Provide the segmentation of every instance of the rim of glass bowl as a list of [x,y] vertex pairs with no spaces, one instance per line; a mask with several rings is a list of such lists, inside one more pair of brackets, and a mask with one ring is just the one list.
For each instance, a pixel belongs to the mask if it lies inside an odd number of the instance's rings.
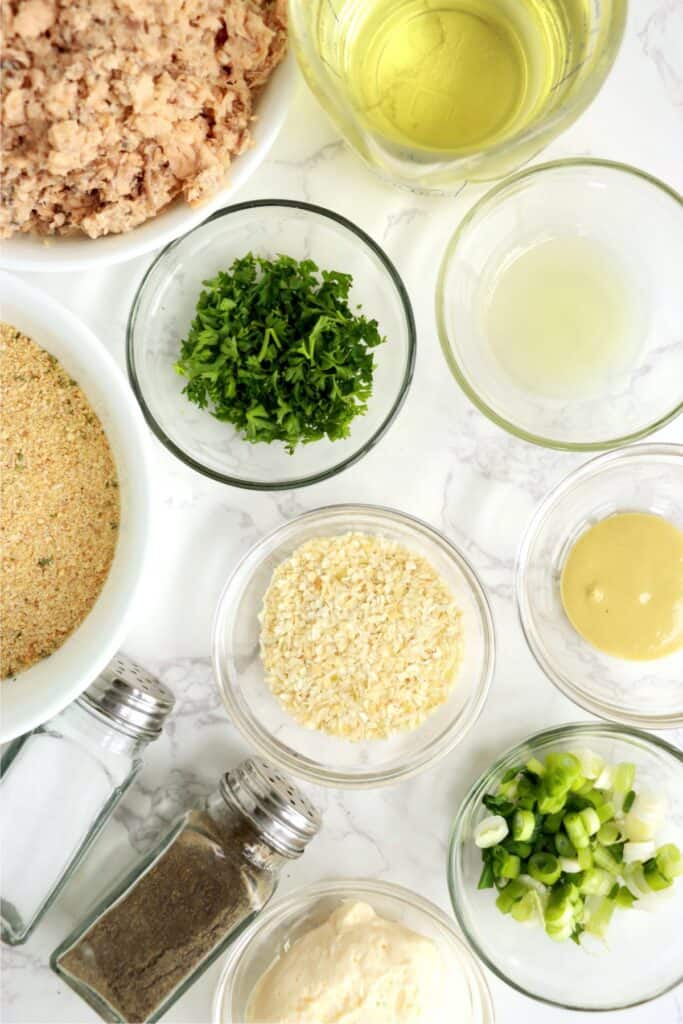
[[674,456],[683,461],[683,446],[671,443],[651,443],[635,445],[595,456],[564,477],[543,499],[535,511],[523,536],[517,557],[515,573],[515,589],[518,618],[528,647],[540,668],[555,687],[580,707],[602,718],[628,726],[650,729],[669,729],[683,726],[683,713],[670,715],[648,715],[626,712],[618,705],[597,699],[578,687],[567,677],[558,673],[546,656],[541,644],[537,641],[528,608],[527,587],[527,575],[529,552],[539,527],[552,507],[580,480],[600,473],[601,469],[622,460],[646,458],[659,455]]
[[[461,742],[477,721],[486,701],[495,669],[495,633],[492,613],[486,592],[477,574],[460,550],[438,530],[416,517],[386,506],[348,503],[319,507],[295,517],[264,536],[244,555],[228,578],[217,603],[212,626],[212,662],[215,678],[225,707],[232,722],[251,746],[292,774],[314,784],[345,789],[376,788],[405,780],[432,766]],[[454,561],[467,581],[478,609],[483,633],[483,662],[478,681],[474,686],[469,709],[459,720],[459,728],[454,729],[454,721],[437,738],[401,763],[385,769],[354,773],[326,767],[298,753],[284,750],[250,713],[244,714],[242,706],[243,702],[235,698],[233,680],[222,673],[219,655],[219,633],[223,606],[236,583],[252,573],[254,566],[260,564],[264,549],[269,549],[274,541],[303,524],[323,518],[344,520],[356,513],[373,514],[391,520],[398,520],[438,544],[447,557]]]
[[[145,272],[135,294],[127,322],[126,337],[126,365],[131,386],[148,425],[159,441],[182,462],[203,475],[222,483],[248,490],[261,491],[276,491],[300,488],[329,479],[356,463],[375,447],[393,423],[405,400],[413,377],[416,358],[417,333],[412,305],[405,285],[393,262],[373,238],[347,218],[327,208],[306,202],[284,199],[262,199],[232,204],[217,210],[190,231],[166,245],[156,256]],[[148,407],[137,372],[133,340],[142,296],[152,273],[159,264],[167,259],[183,242],[210,222],[227,217],[234,213],[265,207],[277,207],[296,210],[321,216],[346,229],[369,248],[379,259],[395,288],[403,311],[408,339],[408,358],[401,386],[387,415],[374,433],[359,449],[326,470],[290,480],[264,482],[251,481],[221,473],[206,466],[188,454],[169,438]]]
[[494,1024],[495,1019],[494,1006],[486,978],[479,962],[456,928],[453,921],[435,904],[403,886],[374,879],[373,878],[334,878],[299,887],[285,896],[276,900],[249,925],[230,948],[214,992],[211,1019],[214,1024],[223,1024],[222,1011],[227,987],[243,956],[254,937],[261,929],[299,907],[302,911],[319,899],[338,895],[340,899],[349,898],[356,894],[378,895],[392,899],[416,909],[428,916],[445,930],[462,955],[471,973],[469,980],[480,998],[483,1015],[480,1024]]
[[461,911],[453,865],[457,862],[457,848],[460,842],[460,833],[464,821],[501,771],[517,763],[521,752],[548,742],[559,742],[575,736],[617,736],[621,738],[634,739],[674,757],[683,769],[683,753],[671,744],[659,737],[637,728],[609,723],[573,722],[537,732],[510,748],[493,763],[472,785],[465,796],[455,817],[449,840],[446,869],[450,899],[456,919],[467,941],[478,958],[501,980],[520,993],[541,1003],[574,1011],[598,1013],[615,1011],[645,1004],[673,989],[683,981],[683,965],[678,979],[654,995],[634,1002],[616,1003],[608,1008],[587,1007],[578,1002],[574,1003],[559,1002],[537,994],[520,985],[497,966],[480,946],[479,942],[468,926],[465,916]]
[[462,236],[479,216],[513,189],[518,182],[546,172],[576,168],[604,168],[638,178],[663,192],[683,208],[683,197],[670,186],[646,172],[625,163],[599,159],[570,158],[546,162],[523,170],[507,177],[488,191],[472,207],[460,222],[447,245],[439,270],[436,291],[436,319],[440,343],[447,363],[457,383],[468,398],[486,417],[513,436],[540,446],[561,451],[594,452],[609,450],[646,437],[673,420],[683,411],[683,399],[671,410],[638,431],[609,439],[586,442],[570,442],[560,441],[524,430],[499,414],[480,397],[461,369],[450,341],[444,310],[445,275]]

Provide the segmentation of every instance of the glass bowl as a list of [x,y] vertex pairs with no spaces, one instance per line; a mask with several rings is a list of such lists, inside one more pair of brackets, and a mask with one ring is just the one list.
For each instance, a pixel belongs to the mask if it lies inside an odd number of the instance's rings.
[[581,638],[567,618],[561,602],[560,581],[564,560],[581,533],[614,512],[648,512],[660,515],[683,529],[683,446],[666,444],[646,444],[633,446],[592,459],[570,475],[549,493],[533,516],[521,546],[517,562],[516,595],[521,624],[530,649],[551,681],[566,695],[587,710],[602,717],[645,728],[672,728],[683,725],[683,650],[652,661],[626,661],[598,651]]
[[[634,168],[606,161],[564,160],[533,167],[510,178],[487,193],[464,217],[446,249],[438,280],[436,306],[439,334],[446,360],[458,384],[474,404],[495,423],[526,441],[563,450],[602,450],[642,438],[675,417],[683,408],[683,290],[680,285],[680,268],[683,264],[683,199],[665,184]],[[486,317],[499,276],[519,255],[541,243],[568,237],[574,245],[594,244],[610,252],[628,289],[623,298],[633,304],[623,326],[623,341],[619,350],[603,354],[606,361],[600,373],[576,365],[584,374],[580,387],[563,391],[564,369],[556,392],[536,381],[533,386],[495,353]]]
[[[242,560],[225,586],[214,617],[212,646],[214,671],[229,716],[251,746],[286,770],[317,784],[343,788],[366,788],[397,782],[431,765],[460,742],[478,718],[486,699],[494,667],[494,634],[491,613],[482,585],[462,554],[441,534],[416,518],[388,508],[364,505],[338,505],[311,511],[283,525],[257,543]],[[353,531],[379,535],[402,544],[429,559],[451,590],[463,616],[464,655],[453,691],[445,704],[434,710],[420,727],[387,739],[353,742],[302,727],[281,707],[266,682],[259,652],[259,613],[274,569],[302,544],[313,537],[345,534]]]
[[[407,394],[414,370],[416,338],[412,307],[400,277],[385,253],[365,232],[340,215],[317,206],[285,200],[264,200],[233,205],[217,212],[187,234],[164,248],[151,265],[136,292],[127,327],[127,361],[131,384],[151,429],[170,451],[198,472],[232,486],[265,491],[299,487],[329,478],[357,461],[378,442],[397,414]],[[376,319],[387,342],[374,350],[376,365],[372,395],[366,413],[354,419],[349,437],[332,443],[326,439],[299,446],[291,456],[281,443],[248,443],[230,424],[217,421],[208,411],[197,408],[182,393],[186,381],[173,370],[182,341],[190,326],[203,282],[248,252],[270,258],[282,252],[299,260],[311,258],[322,268],[353,273],[350,306],[361,304],[366,315]]]
[[[329,880],[300,889],[271,905],[237,940],[228,954],[214,997],[212,1018],[213,1024],[244,1024],[250,996],[256,983],[279,954],[301,935],[324,920],[344,901],[362,901],[370,904],[379,915],[397,922],[435,941],[447,967],[448,995],[452,995],[451,1009],[457,998],[469,1007],[468,1024],[494,1024],[494,1009],[483,972],[451,922],[435,905],[402,887],[373,880]],[[452,1017],[449,1013],[447,1018],[429,1024],[450,1024]]]
[[[409,106],[424,127],[431,119],[434,89],[451,94],[451,116],[457,122],[462,102],[459,92],[465,80],[477,96],[466,99],[469,109],[476,110],[488,90],[495,89],[488,63],[493,63],[501,35],[511,30],[525,58],[525,95],[511,124],[495,141],[472,138],[453,149],[448,141],[438,148],[428,139],[412,140],[392,128],[393,114],[388,103],[378,105],[389,118],[384,125],[372,117],[349,72],[356,47],[350,40],[362,38],[368,55],[372,52],[372,36],[382,31],[363,19],[366,10],[374,7],[365,0],[289,0],[289,37],[306,82],[350,145],[370,167],[388,180],[420,192],[453,192],[465,181],[485,181],[503,177],[518,168],[573,123],[595,98],[611,69],[622,41],[627,15],[627,0],[558,0],[530,5],[512,15],[519,3],[498,4],[465,2],[436,4],[417,0],[389,3],[381,9],[388,26],[399,24],[401,14],[410,19],[403,32],[389,32],[381,44],[384,56],[367,75],[378,83],[387,67],[397,60],[403,65],[404,88],[394,95],[390,86],[387,99],[392,98],[397,111]],[[483,64],[468,61],[470,47],[496,9],[507,26],[494,28],[487,40],[492,52]],[[440,68],[438,81],[426,81],[422,63],[430,61]],[[444,46],[445,37],[454,40],[451,53]],[[497,84],[498,92],[510,92],[509,86]],[[408,39],[414,54],[408,59]]]
[[683,879],[678,878],[661,904],[652,913],[644,909],[617,911],[607,934],[609,950],[594,957],[572,942],[554,943],[541,928],[526,928],[496,908],[494,891],[476,889],[482,867],[481,852],[473,842],[473,830],[490,813],[481,802],[486,793],[495,790],[507,770],[535,756],[542,758],[551,751],[588,747],[609,762],[627,761],[636,764],[637,778],[668,797],[670,809],[660,842],[683,841],[683,753],[660,739],[643,732],[614,725],[581,723],[562,726],[536,734],[503,755],[472,787],[461,806],[452,829],[448,858],[448,882],[456,917],[474,951],[496,975],[523,994],[552,1005],[579,1011],[615,1010],[644,1003],[672,989],[683,980]]

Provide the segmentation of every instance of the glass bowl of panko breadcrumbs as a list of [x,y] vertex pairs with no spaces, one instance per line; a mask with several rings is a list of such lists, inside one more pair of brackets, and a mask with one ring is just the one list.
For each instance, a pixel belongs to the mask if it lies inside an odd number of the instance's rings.
[[262,539],[250,550],[229,579],[219,601],[213,625],[213,659],[216,678],[229,715],[250,745],[285,769],[316,784],[345,788],[365,788],[394,783],[422,771],[454,748],[474,725],[486,700],[494,665],[494,633],[490,609],[481,582],[461,552],[444,536],[421,520],[394,509],[365,505],[338,505],[311,511],[287,523]]

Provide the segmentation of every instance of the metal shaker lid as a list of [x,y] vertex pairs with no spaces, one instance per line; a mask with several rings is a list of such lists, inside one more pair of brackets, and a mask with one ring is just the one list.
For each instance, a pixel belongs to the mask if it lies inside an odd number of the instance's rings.
[[290,858],[298,858],[321,828],[322,820],[319,811],[288,777],[263,758],[251,756],[223,776],[220,782],[220,792],[227,803],[243,814],[274,850]]
[[79,704],[107,718],[115,729],[135,738],[156,739],[162,731],[165,720],[174,707],[175,699],[171,691],[154,676],[122,653],[118,653],[95,680],[78,699]]

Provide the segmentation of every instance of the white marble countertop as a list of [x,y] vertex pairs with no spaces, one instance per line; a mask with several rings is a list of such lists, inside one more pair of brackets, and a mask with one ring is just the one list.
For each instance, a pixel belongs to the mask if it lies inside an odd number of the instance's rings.
[[[301,491],[261,494],[231,489],[198,476],[151,439],[154,501],[153,551],[137,622],[124,647],[173,687],[179,704],[166,736],[150,748],[145,769],[85,864],[24,947],[3,950],[2,1021],[83,1024],[99,1019],[48,969],[48,955],[80,916],[92,893],[185,803],[206,789],[247,751],[222,708],[209,663],[211,617],[220,591],[236,560],[263,534],[303,510],[349,500],[388,504],[412,513],[439,527],[463,549],[481,575],[493,602],[499,666],[481,719],[459,748],[433,769],[404,784],[369,792],[313,791],[324,813],[324,832],[286,876],[282,889],[335,875],[373,876],[414,888],[450,912],[445,875],[445,847],[454,812],[469,785],[500,751],[532,732],[557,723],[589,718],[551,686],[527,650],[513,606],[513,565],[518,542],[533,509],[548,489],[583,459],[523,444],[495,427],[468,403],[447,371],[436,335],[433,306],[436,271],[447,238],[483,189],[469,185],[455,198],[421,198],[382,184],[349,152],[301,83],[288,121],[265,164],[234,198],[300,197],[332,208],[355,220],[385,248],[402,273],[414,304],[419,336],[416,376],[404,408],[388,434],[364,460],[336,478]],[[632,0],[627,34],[615,67],[593,106],[540,157],[599,156],[633,163],[683,191],[683,0]],[[125,322],[134,292],[150,257],[88,275],[25,275],[83,317],[123,366]],[[578,1024],[589,1015],[554,1010],[521,996],[489,974],[498,1024]],[[683,1022],[683,992],[679,989],[644,1007],[608,1016],[616,1024],[674,1024]],[[167,1016],[168,1022],[208,1022],[219,965],[214,965]],[[661,432],[661,438],[683,441],[682,420]]]

